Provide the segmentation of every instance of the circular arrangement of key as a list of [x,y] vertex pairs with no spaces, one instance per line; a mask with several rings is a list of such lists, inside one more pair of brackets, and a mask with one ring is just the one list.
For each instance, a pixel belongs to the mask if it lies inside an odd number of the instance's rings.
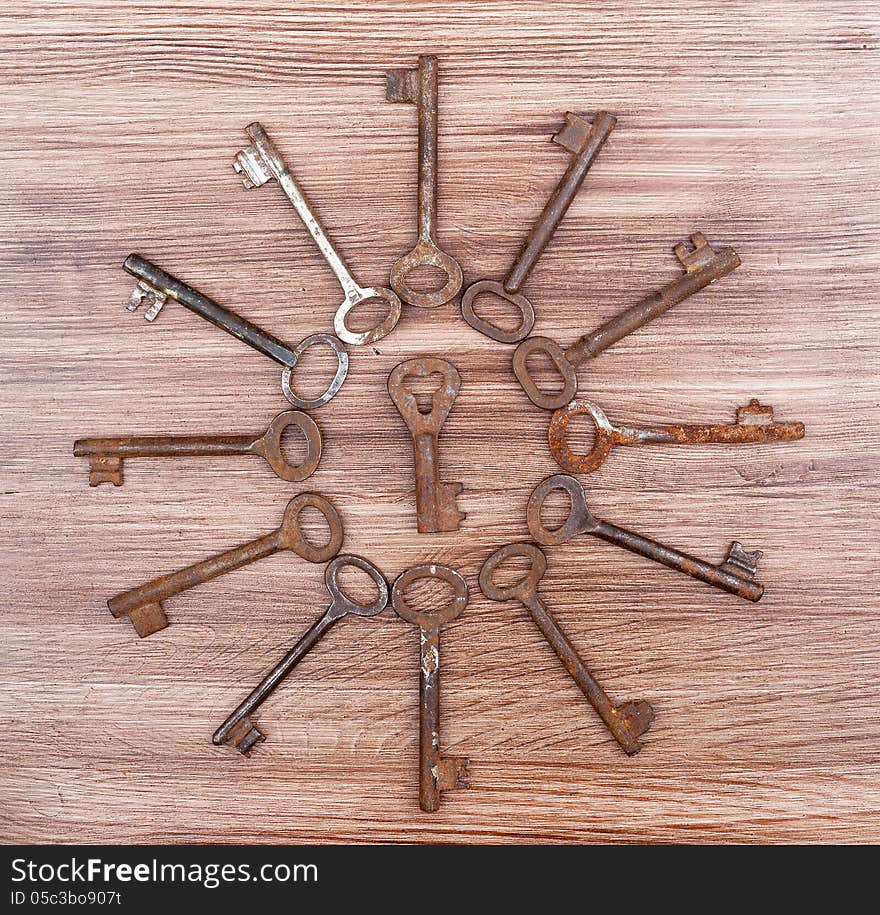
[[[598,404],[577,399],[577,367],[741,266],[731,247],[715,249],[700,231],[672,248],[684,272],[565,348],[550,337],[530,336],[535,320],[534,306],[521,290],[615,126],[617,118],[602,110],[590,120],[568,112],[554,140],[573,157],[502,282],[482,278],[461,294],[461,315],[475,330],[502,344],[515,345],[510,368],[531,402],[552,413],[548,427],[549,452],[563,471],[537,484],[524,511],[532,542],[504,544],[486,558],[479,575],[479,588],[489,600],[520,602],[622,749],[629,755],[637,753],[655,715],[648,700],[613,703],[537,593],[548,563],[544,550],[583,534],[597,537],[747,601],[759,601],[765,588],[756,580],[760,551],[751,552],[734,540],[723,562],[713,564],[592,515],[576,473],[594,473],[616,446],[779,443],[804,437],[803,423],[774,421],[772,408],[754,399],[737,410],[734,424],[665,423],[639,427],[614,424]],[[361,287],[341,257],[288,164],[263,126],[255,122],[244,128],[251,144],[236,154],[233,165],[248,190],[274,181],[281,187],[341,285],[344,297],[336,312],[331,333],[316,333],[291,346],[134,253],[122,265],[138,281],[127,307],[153,322],[169,299],[176,302],[282,365],[281,392],[294,407],[277,415],[263,432],[244,434],[84,438],[74,444],[74,455],[88,457],[90,485],[122,485],[125,459],[219,455],[257,455],[284,481],[299,483],[316,471],[322,455],[321,431],[308,413],[329,402],[343,387],[349,368],[348,346],[364,346],[391,334],[400,319],[403,305],[430,309],[454,300],[463,289],[462,269],[437,241],[438,107],[438,60],[424,55],[416,68],[388,71],[387,100],[414,104],[418,113],[417,241],[390,269],[389,287]],[[241,545],[111,597],[107,604],[114,618],[127,617],[140,637],[149,637],[169,625],[163,602],[195,586],[285,549],[312,563],[324,564],[329,607],[216,730],[212,742],[248,754],[265,736],[252,717],[328,630],[345,617],[370,617],[385,611],[389,602],[399,618],[419,628],[420,655],[419,800],[423,811],[437,810],[442,792],[467,786],[467,759],[445,755],[440,750],[440,631],[468,607],[468,583],[458,571],[436,563],[407,568],[390,586],[383,572],[364,557],[342,553],[344,522],[333,504],[320,493],[302,492],[289,501],[278,528]],[[435,356],[402,361],[388,375],[387,392],[412,435],[417,530],[420,534],[458,530],[465,516],[456,503],[462,485],[441,480],[439,435],[463,382],[456,366]],[[333,379],[320,398],[304,398],[296,393],[295,373],[303,351],[317,345],[330,347],[338,363]],[[452,588],[452,600],[435,611],[421,610],[407,601],[407,590],[419,579],[435,579]],[[496,326],[475,311],[481,296],[495,295],[514,305],[522,317],[513,332]],[[379,593],[371,603],[359,604],[344,594],[338,583],[341,568],[358,567],[372,579]],[[346,322],[353,309],[370,299],[386,303],[388,315],[372,329],[355,333]],[[587,415],[596,428],[590,453],[578,455],[567,442],[568,424],[578,415]],[[571,507],[563,524],[549,529],[542,519],[542,506],[553,492],[565,492]],[[311,543],[299,521],[305,508],[318,510],[331,534],[326,544]],[[306,442],[306,456],[295,466],[281,452],[281,434],[290,426],[300,429]],[[533,374],[529,359],[540,353],[549,358],[561,384],[548,391]],[[437,289],[422,292],[410,286],[408,276],[426,265],[443,273]],[[440,376],[427,412],[417,403],[411,380]],[[512,584],[499,585],[498,569],[512,560],[525,561],[529,570]]]

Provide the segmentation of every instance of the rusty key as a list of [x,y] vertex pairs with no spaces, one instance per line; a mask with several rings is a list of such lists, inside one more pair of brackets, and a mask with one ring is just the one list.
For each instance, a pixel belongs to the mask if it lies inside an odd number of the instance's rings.
[[[346,616],[370,617],[380,614],[387,606],[389,594],[388,583],[378,568],[362,557],[349,554],[336,556],[327,566],[325,572],[325,584],[331,596],[331,604],[324,613],[215,732],[212,739],[215,745],[230,744],[246,755],[257,742],[264,740],[265,736],[250,718],[254,713],[332,626]],[[356,567],[367,573],[376,585],[378,594],[370,603],[362,604],[350,598],[342,591],[338,579],[340,570],[346,566]]]
[[[734,541],[724,562],[714,565],[623,528],[596,518],[588,509],[583,488],[576,478],[567,474],[557,474],[542,481],[531,494],[527,508],[527,523],[532,537],[543,545],[558,545],[579,534],[589,534],[626,549],[725,591],[754,602],[760,600],[764,589],[755,579],[758,561],[762,555],[761,551],[747,552],[739,541]],[[570,501],[570,514],[559,528],[546,528],[541,517],[541,508],[552,491],[562,491],[568,494]]]
[[[559,466],[572,473],[588,473],[597,469],[615,445],[668,444],[731,444],[784,442],[803,438],[806,431],[802,422],[774,422],[772,406],[762,404],[755,398],[746,405],[736,409],[736,424],[660,424],[636,427],[613,424],[597,404],[577,399],[554,413],[549,425],[548,436],[551,453]],[[592,450],[586,454],[576,454],[567,442],[567,426],[573,418],[585,414],[590,417],[595,427]]]
[[[455,297],[461,289],[463,280],[462,271],[457,261],[440,249],[436,241],[437,178],[438,172],[438,62],[435,56],[422,55],[416,69],[397,69],[388,71],[386,96],[389,101],[414,103],[417,107],[419,131],[418,148],[418,240],[414,248],[398,260],[392,269],[390,283],[401,299],[411,305],[428,308],[438,307]],[[412,288],[407,281],[408,274],[423,266],[433,266],[446,274],[447,281],[441,288],[426,292],[420,292]]]
[[[421,809],[428,812],[439,809],[441,791],[469,787],[467,780],[468,758],[442,755],[440,749],[440,629],[463,613],[468,601],[468,589],[464,578],[453,569],[441,565],[427,564],[413,567],[401,574],[392,585],[391,599],[394,610],[402,619],[420,627],[420,765],[419,792]],[[453,599],[439,610],[415,611],[405,601],[405,591],[414,581],[426,578],[439,579],[449,584],[454,592]]]
[[[456,499],[462,488],[462,483],[448,483],[440,481],[439,445],[438,438],[440,430],[450,411],[461,386],[461,377],[454,365],[435,357],[423,357],[406,361],[395,367],[389,375],[387,391],[412,434],[416,491],[417,524],[419,533],[452,531],[459,530],[460,521],[467,516],[457,508]],[[436,373],[442,376],[441,382],[432,394],[431,409],[426,414],[420,411],[414,394],[407,387],[407,379],[429,377]]]
[[[537,593],[538,586],[546,570],[546,557],[538,547],[529,543],[511,543],[499,549],[486,560],[479,575],[479,584],[486,598],[497,601],[518,600],[526,607],[536,625],[623,750],[630,755],[637,753],[644,746],[638,738],[647,731],[655,716],[650,704],[644,700],[628,701],[616,707],[599,683],[594,678],[561,628]],[[531,566],[525,576],[507,587],[496,584],[495,576],[498,567],[513,556],[527,559]]]
[[[235,171],[241,175],[245,189],[257,188],[274,178],[291,202],[341,286],[345,297],[334,318],[334,330],[340,339],[349,345],[365,345],[383,338],[395,328],[401,316],[401,302],[393,290],[382,287],[361,287],[330,239],[316,212],[287,164],[261,124],[253,122],[244,129],[253,144],[236,154],[233,164]],[[377,299],[388,304],[388,315],[376,326],[366,332],[357,332],[350,329],[346,322],[349,313],[361,303]]]
[[[318,563],[326,562],[338,553],[343,541],[342,520],[332,503],[322,495],[311,493],[300,493],[288,503],[280,527],[268,534],[172,573],[161,576],[140,586],[117,595],[108,600],[108,606],[115,619],[127,615],[142,639],[169,625],[162,606],[162,601],[226,573],[284,550],[291,550],[309,562]],[[326,520],[330,533],[328,542],[323,545],[316,545],[308,541],[300,523],[300,514],[308,507],[315,508]]]
[[[290,482],[299,482],[309,477],[319,465],[322,446],[320,431],[312,418],[301,411],[289,410],[277,415],[266,430],[255,435],[207,435],[139,436],[79,439],[74,443],[74,455],[89,457],[89,482],[92,487],[108,481],[119,487],[124,483],[123,464],[125,459],[148,457],[177,457],[252,454],[263,458],[280,478]],[[307,447],[307,454],[301,463],[294,465],[285,456],[281,446],[283,432],[290,427],[296,427],[303,433]]]
[[[464,319],[477,331],[499,342],[514,343],[528,336],[535,322],[535,313],[531,302],[520,291],[574,199],[595,160],[616,124],[615,116],[606,111],[599,111],[591,123],[570,111],[565,114],[566,125],[551,139],[572,154],[574,158],[548,200],[503,282],[484,279],[471,284],[462,295],[461,308]],[[515,330],[506,331],[478,316],[474,309],[475,300],[481,295],[490,293],[496,295],[517,307],[521,314],[521,323]]]
[[[519,344],[513,356],[513,371],[530,400],[537,406],[549,410],[561,408],[575,397],[577,392],[576,367],[603,352],[612,345],[738,267],[742,261],[730,246],[715,251],[701,232],[691,235],[692,250],[683,241],[672,249],[685,271],[683,275],[618,314],[590,333],[583,335],[571,346],[564,350],[555,340],[541,336],[529,337]],[[528,365],[528,358],[535,352],[545,352],[563,381],[560,391],[548,393],[541,391],[532,377]]]

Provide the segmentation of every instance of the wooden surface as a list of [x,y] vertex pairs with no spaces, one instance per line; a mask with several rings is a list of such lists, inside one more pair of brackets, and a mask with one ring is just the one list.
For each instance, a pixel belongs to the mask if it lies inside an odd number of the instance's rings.
[[[14,1],[0,9],[4,207],[0,210],[3,502],[0,812],[3,840],[43,842],[612,841],[859,842],[880,840],[878,547],[878,269],[880,265],[878,4],[845,2],[413,3],[366,6],[266,2],[245,10],[224,0],[194,5]],[[284,406],[275,365],[171,303],[153,327],[123,309],[131,285],[120,264],[134,250],[291,342],[329,327],[341,292],[277,185],[245,193],[229,165],[249,120],[261,119],[285,154],[359,278],[378,285],[415,236],[416,110],[384,101],[384,69],[412,64],[424,50],[441,55],[440,240],[472,279],[502,276],[569,157],[548,140],[566,111],[614,110],[620,122],[528,286],[542,332],[566,343],[677,274],[670,246],[697,229],[742,255],[742,268],[579,370],[580,388],[621,421],[733,421],[735,407],[755,395],[809,428],[805,441],[783,446],[619,449],[586,483],[595,513],[716,562],[735,538],[763,551],[764,600],[752,606],[588,537],[551,550],[542,595],[615,700],[649,698],[658,714],[638,757],[621,753],[520,606],[487,602],[475,586],[480,564],[497,545],[528,537],[523,514],[530,489],[555,469],[545,443],[547,416],[529,404],[508,370],[512,351],[471,331],[451,305],[432,312],[408,308],[397,331],[373,349],[353,351],[350,376],[338,398],[314,414],[324,436],[324,462],[305,484],[284,484],[251,458],[128,462],[124,488],[88,488],[85,462],[71,455],[79,435],[257,430]],[[145,641],[106,611],[109,595],[273,529],[291,495],[306,489],[328,494],[346,519],[345,549],[371,557],[391,578],[415,562],[446,562],[466,573],[472,588],[469,610],[443,634],[443,749],[472,758],[472,789],[448,794],[434,816],[417,810],[417,631],[391,615],[339,624],[257,716],[269,739],[248,759],[211,745],[211,732],[326,605],[321,568],[281,554],[167,602],[171,627]],[[384,387],[395,364],[417,354],[443,355],[460,367],[465,385],[441,436],[444,479],[463,481],[467,520],[458,534],[416,535],[410,441]]]

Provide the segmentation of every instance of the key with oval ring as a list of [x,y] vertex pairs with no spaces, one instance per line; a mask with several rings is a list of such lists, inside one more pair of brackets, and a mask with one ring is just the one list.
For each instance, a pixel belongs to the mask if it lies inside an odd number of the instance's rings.
[[[420,628],[420,697],[419,706],[420,764],[419,793],[421,809],[428,813],[439,809],[441,791],[470,787],[467,780],[468,758],[441,755],[440,747],[440,629],[461,615],[468,603],[468,588],[465,580],[458,572],[446,566],[429,564],[411,567],[396,579],[392,586],[391,599],[394,610],[402,619]],[[405,592],[414,581],[427,578],[439,579],[452,587],[455,596],[439,610],[418,611],[411,608],[405,598]]]
[[[439,443],[439,432],[452,407],[461,385],[461,376],[453,364],[434,357],[423,357],[406,361],[395,367],[389,375],[388,384],[389,395],[403,418],[412,435],[416,492],[417,526],[420,533],[456,531],[466,515],[458,509],[456,498],[463,488],[461,483],[442,482],[440,478]],[[436,373],[441,375],[441,382],[432,394],[431,409],[426,414],[420,411],[415,396],[407,386],[408,378],[427,378]]]
[[[546,557],[538,547],[530,543],[511,543],[499,549],[486,560],[479,575],[479,583],[484,596],[495,601],[518,600],[525,606],[540,631],[623,750],[629,755],[637,753],[644,746],[638,738],[647,731],[654,718],[653,708],[646,700],[637,700],[615,705],[587,668],[574,647],[538,594],[538,586],[546,570]],[[500,565],[513,557],[526,559],[530,564],[525,576],[511,585],[499,586],[494,577]]]
[[[591,167],[616,124],[616,117],[607,111],[598,111],[592,122],[570,112],[565,113],[566,125],[551,139],[575,156],[551,195],[502,283],[487,279],[479,280],[469,286],[462,295],[461,308],[463,317],[470,326],[491,339],[504,343],[516,343],[529,335],[535,323],[535,313],[531,301],[520,291],[581,187]],[[515,330],[506,331],[478,316],[474,310],[475,301],[483,294],[494,294],[515,306],[521,313],[521,323]]]
[[[286,398],[296,407],[303,410],[315,409],[327,403],[339,390],[347,376],[349,357],[341,341],[331,334],[321,333],[308,336],[292,348],[263,329],[220,305],[138,255],[132,254],[125,259],[124,269],[139,280],[126,309],[134,313],[142,304],[148,303],[143,317],[149,322],[154,321],[167,300],[171,298],[199,316],[282,365],[282,390]],[[296,394],[292,387],[292,373],[303,352],[313,345],[327,345],[337,357],[337,370],[327,390],[319,398],[305,399]]]
[[[715,251],[701,232],[691,235],[692,248],[682,241],[672,249],[685,271],[683,275],[618,314],[593,331],[580,337],[573,345],[564,350],[556,341],[544,336],[529,337],[519,344],[513,356],[513,371],[530,400],[537,406],[549,410],[559,409],[574,398],[577,392],[576,368],[584,362],[597,356],[624,337],[658,317],[673,307],[737,268],[742,262],[730,246]],[[545,393],[538,387],[529,370],[527,359],[536,352],[546,353],[564,383],[558,392]]]
[[[597,518],[589,511],[583,487],[576,478],[567,474],[557,474],[542,481],[531,494],[527,508],[527,522],[532,538],[544,545],[558,545],[580,534],[588,534],[652,560],[717,588],[753,602],[759,601],[765,588],[755,580],[758,561],[762,555],[761,551],[747,552],[739,541],[734,541],[724,561],[716,565],[705,562],[693,556]],[[553,529],[546,527],[541,518],[541,508],[552,491],[563,491],[570,497],[570,513],[561,526]]]
[[[360,286],[330,239],[324,227],[300,185],[271,139],[260,123],[254,121],[244,129],[253,144],[238,152],[233,163],[234,170],[241,175],[245,189],[257,188],[274,178],[287,196],[342,288],[345,297],[334,318],[334,332],[344,342],[351,345],[365,345],[383,338],[393,330],[401,317],[401,303],[397,295],[389,288]],[[387,315],[378,325],[367,331],[357,332],[350,329],[345,321],[355,307],[370,300],[380,300],[387,303],[389,310]]]
[[[325,568],[325,585],[331,597],[330,606],[272,669],[217,730],[212,737],[214,745],[230,744],[243,754],[247,754],[257,742],[265,740],[265,734],[252,722],[252,716],[306,655],[333,626],[346,616],[371,617],[380,614],[387,606],[389,595],[388,583],[378,568],[362,557],[351,554],[337,555]],[[338,579],[340,570],[345,566],[358,568],[367,573],[376,585],[378,595],[372,602],[362,604],[347,596],[342,589]]]
[[[436,241],[437,205],[438,147],[438,64],[436,56],[422,55],[416,69],[396,69],[387,72],[386,96],[388,101],[413,103],[418,108],[418,240],[414,248],[397,261],[391,271],[390,283],[401,299],[410,305],[427,308],[439,307],[454,298],[462,287],[463,277],[461,268],[457,261],[440,249]],[[434,267],[446,274],[446,283],[440,288],[432,291],[422,292],[412,288],[407,281],[408,275],[418,268],[427,266]]]
[[[332,503],[322,495],[311,493],[300,493],[288,503],[280,526],[270,533],[172,573],[164,575],[142,585],[116,595],[108,600],[108,607],[115,618],[128,617],[140,637],[146,637],[164,628],[169,624],[161,603],[165,600],[226,573],[284,550],[291,550],[307,561],[314,563],[326,562],[338,553],[343,541],[343,529],[342,520]],[[324,517],[329,529],[329,539],[325,545],[315,545],[307,539],[300,523],[301,512],[310,507],[315,509]]]
[[[774,422],[772,406],[762,404],[755,398],[749,404],[737,408],[735,424],[657,424],[638,427],[613,424],[598,405],[584,400],[575,400],[554,413],[549,424],[548,435],[550,450],[558,466],[572,473],[587,473],[597,470],[614,446],[652,444],[745,444],[793,441],[804,437],[805,429],[802,422]],[[578,415],[588,415],[595,426],[592,449],[586,454],[576,454],[567,441],[568,424]]]
[[[74,456],[87,456],[89,463],[89,482],[92,487],[108,481],[119,487],[124,483],[123,466],[124,460],[134,458],[245,455],[255,455],[263,458],[280,478],[290,482],[299,482],[309,477],[320,463],[322,444],[321,435],[317,425],[309,415],[292,409],[276,415],[266,430],[254,435],[185,435],[84,438],[74,442]],[[281,446],[283,432],[290,427],[298,428],[304,436],[308,452],[300,464],[293,464],[285,456]]]

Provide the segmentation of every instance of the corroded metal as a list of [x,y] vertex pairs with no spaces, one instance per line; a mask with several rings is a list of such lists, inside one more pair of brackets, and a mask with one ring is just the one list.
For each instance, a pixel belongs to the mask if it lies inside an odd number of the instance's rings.
[[[337,556],[326,566],[325,583],[332,601],[326,611],[285,655],[216,731],[213,736],[213,743],[218,746],[227,743],[246,755],[259,742],[265,740],[265,735],[253,722],[251,717],[256,711],[330,628],[345,616],[371,617],[379,614],[386,608],[389,597],[388,583],[378,568],[363,557],[351,554]],[[374,600],[366,604],[357,603],[343,592],[338,581],[339,572],[344,566],[355,567],[367,573],[375,584],[378,592]]]
[[[479,583],[482,591],[487,598],[497,601],[518,600],[526,607],[536,625],[623,750],[631,756],[644,747],[639,737],[647,731],[654,718],[654,711],[646,700],[637,700],[615,705],[587,668],[580,656],[538,594],[538,586],[546,570],[546,557],[538,547],[529,543],[511,543],[501,548],[486,560],[480,572]],[[499,586],[495,580],[496,571],[501,564],[513,557],[526,559],[530,565],[524,577],[509,586]]]
[[[468,758],[442,755],[440,748],[440,629],[461,615],[468,603],[468,589],[465,579],[457,572],[447,566],[428,564],[410,568],[400,575],[392,585],[391,600],[395,611],[402,619],[419,627],[420,631],[420,764],[419,793],[421,810],[429,812],[439,809],[441,791],[468,787]],[[405,592],[414,581],[428,578],[439,579],[453,588],[453,598],[438,610],[417,611],[410,607],[405,598]]]
[[[436,239],[436,227],[438,159],[438,62],[435,56],[422,55],[416,69],[399,69],[388,71],[386,96],[389,101],[411,103],[417,106],[419,131],[418,148],[418,239],[415,247],[396,262],[391,271],[390,284],[402,300],[413,306],[431,308],[441,306],[456,296],[461,288],[463,280],[461,268],[456,260],[439,248]],[[422,292],[412,288],[407,281],[408,275],[418,268],[427,266],[436,268],[446,274],[446,283],[440,288],[432,291]]]
[[[502,283],[486,279],[471,284],[462,295],[461,309],[463,318],[475,329],[494,340],[504,343],[514,343],[528,336],[534,326],[535,314],[532,304],[520,291],[583,183],[592,165],[616,124],[616,117],[607,111],[599,111],[591,122],[571,112],[565,114],[566,125],[551,139],[572,154],[574,158],[551,195]],[[476,299],[483,294],[493,294],[511,303],[521,312],[521,323],[515,330],[506,331],[477,315],[474,307]]]
[[[326,562],[338,553],[343,541],[343,527],[341,518],[332,503],[322,495],[302,492],[287,504],[281,525],[273,532],[172,573],[161,576],[145,584],[117,595],[108,600],[108,607],[115,618],[128,616],[140,637],[146,637],[166,627],[168,623],[162,605],[162,601],[226,573],[284,550],[291,550],[309,562],[318,563]],[[310,507],[315,509],[324,517],[329,529],[329,538],[326,544],[316,545],[307,540],[300,523],[301,512]]]
[[[465,514],[458,509],[456,498],[463,488],[461,483],[442,482],[440,478],[439,447],[438,435],[461,387],[461,378],[457,369],[450,363],[435,357],[424,357],[406,361],[395,367],[389,375],[388,384],[389,395],[412,433],[416,494],[417,524],[419,533],[451,531],[457,530]],[[436,374],[441,375],[441,382],[432,394],[431,410],[421,413],[415,396],[406,385],[409,378],[426,378]]]
[[[283,366],[282,389],[286,397],[295,407],[305,410],[314,409],[328,402],[340,389],[348,373],[348,354],[340,340],[329,334],[316,334],[306,338],[293,348],[258,326],[220,305],[138,255],[132,254],[125,259],[124,269],[139,280],[127,306],[128,311],[133,311],[148,302],[144,317],[149,323],[155,320],[167,299],[171,298],[201,317]],[[297,395],[292,386],[292,373],[304,350],[316,344],[325,345],[332,349],[337,359],[337,370],[327,390],[319,398],[303,399]]]
[[[364,287],[360,286],[332,242],[312,205],[275,145],[261,124],[253,122],[244,129],[253,144],[238,152],[233,163],[234,170],[241,175],[244,187],[248,189],[259,187],[272,179],[276,180],[288,198],[342,287],[345,296],[334,317],[334,330],[340,339],[349,345],[365,345],[383,338],[395,328],[401,316],[401,303],[397,295],[390,289],[382,287]],[[345,321],[352,310],[363,303],[378,300],[386,303],[389,309],[386,317],[376,326],[366,332],[357,332],[350,329]]]
[[[118,487],[124,483],[123,464],[125,459],[140,458],[233,455],[255,455],[263,458],[280,478],[290,482],[298,482],[310,477],[320,462],[322,446],[321,434],[314,420],[304,412],[289,410],[276,415],[266,430],[255,435],[239,435],[227,434],[215,435],[135,436],[79,439],[74,443],[74,455],[89,457],[89,482],[92,487],[108,481]],[[298,465],[291,464],[284,455],[281,445],[283,432],[290,427],[296,427],[302,432],[307,448],[306,456]]]
[[[576,478],[567,474],[557,474],[542,481],[531,494],[526,513],[529,530],[534,539],[543,545],[558,545],[580,534],[589,534],[667,566],[677,571],[750,601],[760,601],[764,588],[755,579],[758,561],[762,555],[761,551],[748,552],[735,540],[724,562],[712,565],[688,554],[599,519],[592,515],[587,506],[583,488]],[[570,512],[564,523],[555,529],[547,528],[542,520],[541,512],[544,502],[553,490],[566,492],[570,500]]]
[[[582,336],[566,350],[551,338],[540,336],[529,337],[518,346],[513,357],[513,371],[530,400],[537,406],[549,410],[559,409],[574,398],[577,392],[576,367],[601,353],[624,337],[658,317],[674,306],[736,269],[741,262],[737,254],[728,246],[716,252],[701,232],[691,235],[692,249],[682,241],[672,249],[685,271],[683,275],[618,314],[595,330]],[[558,391],[547,393],[540,389],[530,373],[528,358],[538,352],[546,354],[558,373],[562,386]]]
[[[596,470],[616,445],[665,444],[734,444],[771,443],[797,440],[804,437],[805,429],[802,422],[778,422],[773,420],[773,407],[752,399],[747,405],[737,408],[735,424],[656,424],[638,427],[613,424],[598,405],[584,400],[575,400],[553,414],[548,429],[550,451],[559,466],[570,473],[587,473]],[[568,425],[573,418],[580,415],[589,415],[595,427],[592,448],[588,454],[576,454],[567,441]]]

